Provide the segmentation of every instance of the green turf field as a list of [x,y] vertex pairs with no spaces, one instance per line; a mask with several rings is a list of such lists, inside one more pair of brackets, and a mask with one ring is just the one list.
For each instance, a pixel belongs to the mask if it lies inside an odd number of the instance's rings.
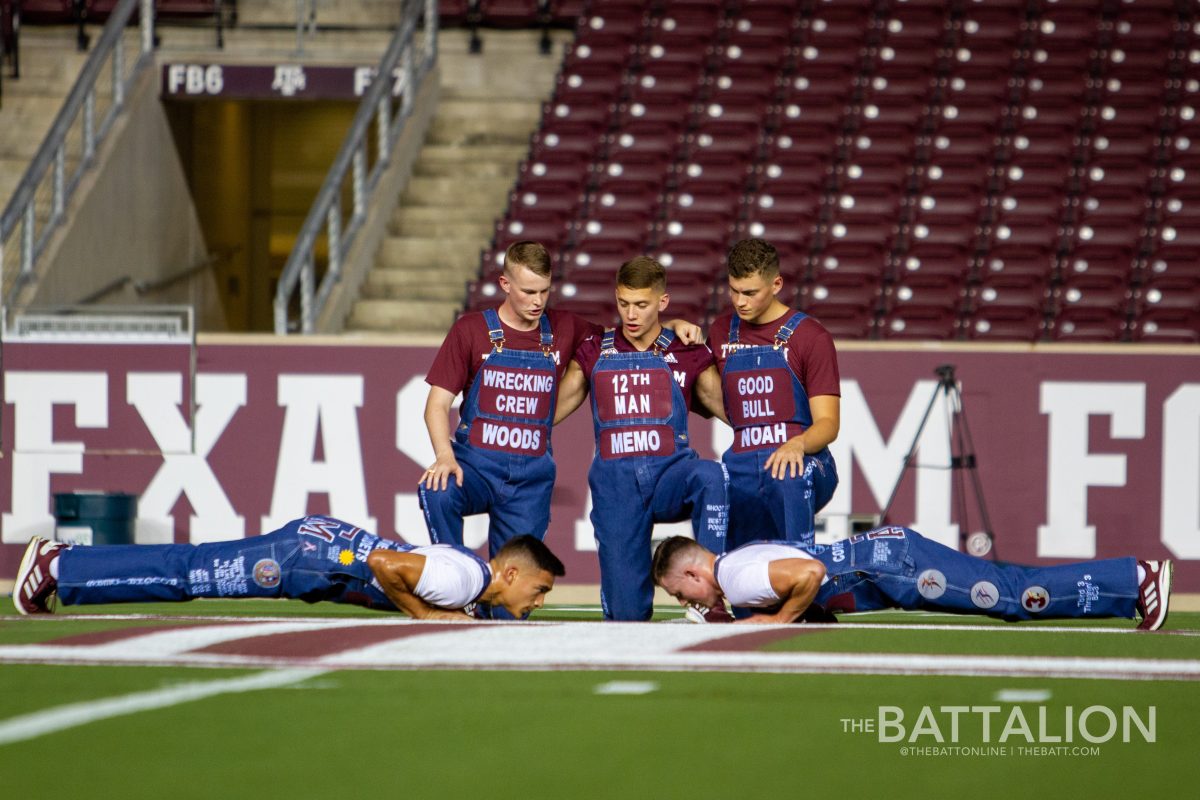
[[[807,797],[822,793],[851,798],[1008,797],[1032,792],[1044,797],[1195,797],[1200,698],[1197,682],[974,677],[564,670],[552,672],[333,670],[277,688],[226,694],[76,725],[50,734],[0,744],[0,796],[7,798],[254,798],[383,797],[708,798]],[[998,663],[1048,656],[1197,660],[1200,656],[1200,614],[1172,613],[1166,634],[1036,633],[1048,622],[974,629],[981,619],[890,613],[845,619],[835,630],[803,631],[764,647],[788,651],[992,655]],[[0,663],[0,723],[61,706],[263,674],[263,670]],[[201,624],[203,620],[0,617],[0,646],[31,644],[126,626]],[[216,602],[135,607],[140,614],[379,617],[342,607],[279,602]],[[1066,714],[1102,706],[1120,716],[1126,705],[1144,722],[1153,709],[1153,742],[1134,726],[1128,743],[1116,735],[1102,743],[1065,742]],[[880,719],[881,707],[903,710],[906,741],[881,741],[880,732],[863,730]],[[945,707],[994,708],[986,740],[980,725],[985,712],[959,711],[960,731],[953,742]],[[1001,740],[1013,708],[1020,707],[1036,742],[1014,728]],[[551,609],[538,619],[595,618],[594,612]],[[916,724],[928,705],[944,742]],[[1104,734],[1104,714],[1092,712],[1090,735]],[[130,612],[123,606],[90,608],[91,615]],[[1115,620],[1103,627],[1129,628],[1132,622]]]

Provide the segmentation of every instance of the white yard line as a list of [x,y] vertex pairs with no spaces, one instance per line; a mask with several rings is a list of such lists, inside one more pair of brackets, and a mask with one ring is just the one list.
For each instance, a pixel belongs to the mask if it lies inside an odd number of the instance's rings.
[[[442,626],[425,629],[406,619],[319,618],[281,622],[238,621],[222,625],[145,632],[116,641],[73,645],[56,644],[0,646],[0,663],[109,664],[143,664],[211,667],[343,669],[630,670],[985,676],[1099,679],[1200,680],[1200,659],[1120,658],[932,654],[783,652],[719,647],[720,639],[772,631],[820,634],[826,631],[785,626],[665,625],[638,623],[465,623],[451,631]],[[275,655],[250,641],[275,634],[327,630],[333,638],[339,629],[365,626],[397,629],[397,638],[354,647],[349,632],[342,650],[316,649],[313,654]],[[1133,629],[1107,628],[865,624],[827,630],[903,630],[910,635],[921,630],[1058,633],[1134,633]],[[213,644],[247,639],[247,648],[227,647],[225,652],[197,652]]]
[[315,630],[357,627],[360,623],[338,619],[270,622],[245,621],[211,626],[193,626],[169,630],[148,632],[96,645],[63,645],[52,642],[44,644],[0,646],[0,661],[11,659],[35,658],[39,655],[70,660],[76,655],[86,656],[91,662],[134,663],[172,657],[187,652],[227,642],[256,637]]
[[0,721],[0,745],[26,740],[104,719],[173,706],[222,694],[246,692],[288,686],[325,673],[323,669],[287,669],[260,673],[237,678],[188,683],[167,688],[60,706]]

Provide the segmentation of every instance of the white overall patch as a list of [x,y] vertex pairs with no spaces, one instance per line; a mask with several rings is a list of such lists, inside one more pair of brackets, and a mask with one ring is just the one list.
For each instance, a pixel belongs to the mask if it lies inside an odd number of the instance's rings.
[[988,581],[980,581],[973,585],[970,592],[970,596],[974,605],[983,609],[990,609],[996,606],[999,600],[999,592],[996,586],[992,583]]
[[920,574],[917,579],[917,587],[921,596],[929,600],[935,600],[941,597],[945,593],[946,587],[946,580],[944,575],[941,571],[934,569],[927,569]]
[[1021,597],[1021,604],[1024,609],[1031,613],[1039,613],[1043,611],[1048,607],[1050,600],[1049,592],[1043,586],[1030,586],[1025,589]]

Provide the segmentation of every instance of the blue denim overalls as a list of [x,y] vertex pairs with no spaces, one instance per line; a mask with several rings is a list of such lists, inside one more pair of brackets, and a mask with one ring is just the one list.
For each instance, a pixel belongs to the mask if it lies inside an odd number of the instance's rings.
[[642,352],[617,352],[614,330],[603,334],[600,356],[591,375],[592,406],[597,448],[588,474],[593,504],[591,516],[599,552],[603,611],[607,620],[648,620],[652,614],[653,592],[650,540],[653,523],[691,520],[696,540],[715,552],[723,552],[728,513],[725,472],[720,464],[700,458],[688,443],[687,420],[688,407],[668,361],[667,350],[675,336],[665,329],[650,349]]

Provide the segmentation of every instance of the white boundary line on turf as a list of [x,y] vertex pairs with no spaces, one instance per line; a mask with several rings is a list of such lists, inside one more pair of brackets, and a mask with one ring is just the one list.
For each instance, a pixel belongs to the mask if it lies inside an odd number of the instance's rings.
[[305,668],[270,671],[237,678],[188,683],[167,688],[60,706],[0,721],[0,745],[26,740],[104,719],[173,706],[222,694],[236,693],[283,687],[324,674],[329,670]]
[[[397,670],[450,669],[490,671],[621,670],[921,675],[943,675],[1093,679],[1200,680],[1200,659],[1062,657],[1058,656],[940,655],[921,653],[817,653],[726,649],[720,641],[768,630],[791,633],[791,625],[753,628],[709,625],[666,626],[638,623],[578,624],[470,624],[419,629],[410,622],[391,621],[374,626],[394,629],[399,635],[344,649],[307,656],[278,656],[254,652],[255,646],[243,653],[194,652],[187,628],[145,633],[122,641],[120,648],[110,642],[94,645],[0,645],[0,663],[165,665],[207,667]],[[246,640],[266,639],[282,625],[215,626],[224,635],[235,631]],[[338,638],[339,626],[333,626],[327,633]]]
[[[208,615],[120,614],[56,615],[31,618],[14,617],[12,621],[25,621],[25,625],[46,622],[92,620],[115,621],[171,621],[225,623],[231,625],[254,625],[264,623],[288,623],[318,627],[390,626],[424,625],[429,624],[398,615],[379,616],[230,616]],[[818,630],[841,630],[968,631],[1038,633],[1138,634],[1136,627],[1116,627],[1076,626],[1038,624],[996,624],[878,623],[857,622],[846,619],[839,625],[762,625],[736,628],[740,634],[774,628],[788,628],[800,633]],[[438,620],[438,625],[461,625],[465,628],[480,626],[492,627],[517,625],[523,628],[568,625],[658,625],[670,621],[639,623],[615,623],[596,620],[534,620],[520,621]],[[962,619],[964,615],[915,612],[880,611],[856,613],[852,617],[902,614],[924,618],[939,617]],[[1156,633],[1174,636],[1200,637],[1200,630],[1165,630]]]

